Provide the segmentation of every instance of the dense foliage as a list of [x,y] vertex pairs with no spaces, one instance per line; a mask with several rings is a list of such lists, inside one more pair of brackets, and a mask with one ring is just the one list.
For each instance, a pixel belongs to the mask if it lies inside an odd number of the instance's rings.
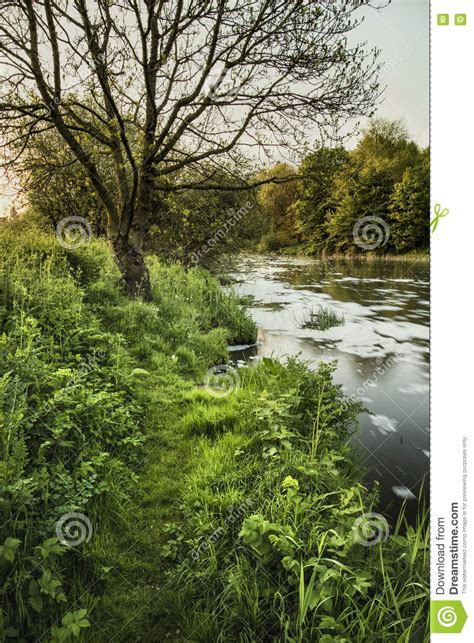
[[[254,193],[250,190],[222,190],[212,189],[206,190],[189,189],[176,192],[169,192],[163,195],[156,207],[145,245],[146,250],[164,258],[180,262],[184,265],[211,267],[215,265],[221,257],[253,246],[266,227],[266,222],[258,213],[258,207]],[[244,183],[235,179],[227,172],[221,171],[213,179],[237,188]]]
[[[184,265],[211,267],[229,253],[256,248],[267,251],[299,252],[312,255],[367,254],[367,249],[356,244],[354,237],[355,226],[366,217],[376,217],[383,222],[383,242],[369,250],[377,254],[391,254],[426,251],[429,243],[429,149],[422,150],[412,141],[400,123],[374,119],[354,150],[349,151],[341,147],[321,147],[304,157],[298,167],[283,162],[255,174],[255,167],[240,155],[237,165],[212,170],[204,162],[198,170],[186,170],[155,186],[153,214],[148,223],[144,249],[167,260],[179,261]],[[47,132],[36,138],[25,154],[25,171],[22,178],[34,218],[53,230],[64,216],[80,216],[89,222],[95,237],[104,237],[107,225],[106,213],[85,172],[55,132]],[[112,185],[113,179],[109,161],[94,151],[92,155]],[[247,182],[267,180],[272,177],[277,181],[265,184],[256,190],[243,189]],[[196,186],[206,174],[212,174],[212,180],[203,178],[199,188],[173,190],[177,182]],[[226,185],[227,189],[202,189],[209,185]]]
[[[428,553],[426,525],[393,531],[389,539],[369,548],[358,543],[353,522],[372,507],[377,495],[361,486],[361,473],[347,439],[361,406],[343,398],[340,387],[332,383],[331,365],[322,365],[316,374],[294,360],[285,366],[267,359],[258,365],[233,372],[235,387],[226,397],[202,385],[208,368],[227,359],[227,342],[253,342],[256,330],[234,295],[225,293],[207,272],[149,261],[153,290],[153,302],[127,300],[119,287],[119,275],[105,242],[95,241],[76,250],[64,250],[53,237],[17,223],[2,226],[0,241],[2,253],[1,346],[2,421],[0,431],[0,638],[22,641],[162,641],[299,641],[426,640]],[[75,511],[85,515],[90,524],[87,538],[75,547],[62,541],[57,531],[58,519]]]
[[[241,250],[255,244],[267,227],[267,219],[259,215],[254,191],[241,189],[245,181],[236,178],[230,168],[217,171],[202,162],[198,171],[190,170],[179,172],[165,182],[156,183],[153,198],[153,212],[147,222],[144,246],[146,252],[189,265],[208,267],[216,263],[223,254]],[[67,217],[80,217],[89,223],[95,238],[106,238],[107,212],[93,188],[85,170],[56,132],[49,130],[34,138],[25,152],[20,179],[29,207],[29,217],[44,229],[54,232],[61,220]],[[93,148],[91,156],[100,168],[109,186],[113,188],[114,178],[109,158]],[[174,191],[175,183],[200,184],[200,189],[194,188]],[[208,184],[227,185],[229,190],[204,189]],[[239,158],[240,175],[244,174],[245,159]],[[206,173],[213,175],[211,180],[202,179]]]
[[242,373],[242,385],[229,405],[217,404],[204,395],[195,393],[191,398],[195,403],[184,419],[185,430],[200,435],[200,461],[190,472],[183,489],[183,522],[171,524],[172,538],[163,553],[177,563],[169,568],[171,583],[179,573],[175,588],[183,613],[185,640],[207,641],[289,641],[422,641],[426,636],[426,611],[428,550],[426,527],[395,534],[375,547],[362,546],[355,530],[356,519],[371,509],[375,494],[365,490],[348,441],[348,429],[357,417],[358,404],[343,404],[340,388],[331,381],[332,365],[322,364],[316,374],[292,359],[286,367],[265,359],[257,369]]
[[[261,191],[260,200],[274,223],[272,236],[263,240],[263,247],[270,250],[284,249],[312,254],[365,254],[368,249],[379,254],[401,253],[426,250],[429,244],[429,150],[421,150],[408,136],[407,132],[399,123],[374,119],[353,151],[347,151],[340,147],[330,148],[322,147],[305,157],[298,169],[300,177],[296,188],[290,183],[287,188],[287,195],[292,197],[283,215],[279,209],[273,207],[266,192]],[[355,240],[357,224],[368,218],[377,218],[376,224],[381,232],[380,243],[361,247]]]
[[181,372],[201,380],[209,366],[226,358],[227,341],[252,341],[256,330],[234,297],[222,295],[218,284],[205,273],[152,264],[155,303],[147,305],[125,299],[118,286],[118,272],[104,242],[96,242],[78,252],[63,249],[52,236],[18,225],[3,224],[1,232],[1,372],[0,489],[0,640],[5,636],[14,640],[63,640],[88,624],[85,615],[92,607],[92,596],[82,596],[85,587],[95,584],[102,568],[93,543],[82,551],[59,544],[55,527],[61,516],[76,512],[87,514],[96,543],[102,531],[119,528],[121,507],[130,501],[130,491],[142,466],[146,442],[140,362],[152,352],[155,366],[163,375]]

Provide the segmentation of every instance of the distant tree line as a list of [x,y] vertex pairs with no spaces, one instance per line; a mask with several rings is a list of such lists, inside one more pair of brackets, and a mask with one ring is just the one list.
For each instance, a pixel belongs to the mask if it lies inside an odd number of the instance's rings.
[[259,203],[268,220],[269,231],[262,240],[261,248],[272,251],[298,251],[310,254],[352,254],[366,252],[354,241],[354,230],[357,223],[367,217],[376,217],[383,221],[386,232],[383,243],[372,250],[378,253],[402,253],[425,250],[429,244],[429,210],[430,168],[429,149],[422,149],[410,139],[404,127],[398,122],[374,119],[353,151],[349,151],[341,147],[321,147],[306,156],[297,169],[283,162],[270,171],[289,178],[298,172],[298,179],[275,185],[266,185],[259,190]]
[[[145,251],[188,265],[212,266],[223,255],[249,249],[274,252],[299,252],[312,255],[362,253],[367,251],[354,242],[354,226],[365,217],[378,217],[387,225],[387,239],[372,252],[387,254],[423,250],[429,245],[429,150],[420,148],[412,141],[400,123],[374,119],[352,152],[340,147],[320,147],[303,158],[298,168],[283,162],[256,173],[253,162],[240,155],[232,164],[213,170],[209,189],[202,189],[209,179],[203,178],[198,189],[192,187],[210,172],[204,161],[198,169],[183,171],[168,179],[165,186],[157,178],[152,213],[144,246]],[[25,156],[21,177],[30,207],[30,215],[54,230],[63,217],[80,216],[89,222],[95,236],[107,236],[106,212],[84,169],[54,130],[49,130],[31,141]],[[113,173],[108,156],[97,154],[96,163],[112,190]],[[271,176],[282,182],[264,184],[255,190],[239,189],[247,183],[259,182]],[[191,186],[177,191],[171,190],[174,182]],[[220,183],[227,189],[215,189]]]

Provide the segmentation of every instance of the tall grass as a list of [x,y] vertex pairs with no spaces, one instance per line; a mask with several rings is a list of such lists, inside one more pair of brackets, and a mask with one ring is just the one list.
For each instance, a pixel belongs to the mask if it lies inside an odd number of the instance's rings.
[[[0,639],[61,641],[83,636],[92,625],[91,611],[104,584],[104,563],[112,551],[113,536],[130,518],[123,513],[136,493],[150,441],[147,404],[150,385],[168,392],[153,413],[175,418],[169,403],[186,381],[200,382],[209,367],[226,360],[228,341],[253,341],[257,329],[234,295],[221,295],[218,284],[207,273],[195,270],[187,273],[177,266],[162,266],[155,260],[150,260],[154,297],[152,304],[127,300],[120,288],[118,274],[106,243],[97,241],[76,250],[64,250],[54,238],[20,222],[3,224],[0,234],[1,322],[0,355],[1,359],[0,504]],[[57,525],[62,516],[78,512],[89,536],[78,547],[57,541]]]
[[339,314],[329,307],[324,307],[320,305],[318,308],[309,310],[306,319],[300,321],[300,327],[323,331],[335,326],[339,326],[345,324],[345,319],[343,313]]
[[[234,417],[232,432],[209,433],[207,439],[201,437],[199,459],[185,482],[182,496],[186,521],[175,526],[180,538],[181,563],[170,565],[170,579],[178,579],[175,588],[183,618],[184,640],[207,641],[378,641],[427,641],[428,559],[428,530],[425,514],[416,526],[407,526],[402,516],[386,538],[369,547],[362,545],[354,528],[358,518],[374,511],[377,495],[361,485],[361,473],[347,443],[348,428],[357,416],[358,406],[342,407],[340,389],[331,382],[331,368],[323,364],[317,373],[309,373],[303,365],[291,360],[286,368],[266,360],[248,376],[242,373],[243,385],[232,402]],[[241,506],[246,508],[242,521],[231,518]]]

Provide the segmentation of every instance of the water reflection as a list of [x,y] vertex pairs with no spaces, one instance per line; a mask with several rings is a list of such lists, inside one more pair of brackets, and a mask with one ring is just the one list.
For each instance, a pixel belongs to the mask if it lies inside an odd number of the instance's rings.
[[[427,263],[406,260],[393,262],[379,261],[328,260],[258,257],[246,257],[233,275],[237,291],[242,295],[252,296],[251,312],[258,326],[261,345],[251,350],[261,356],[274,355],[284,360],[287,356],[299,354],[315,366],[322,360],[338,360],[335,380],[342,385],[346,393],[362,399],[369,411],[361,416],[361,431],[352,438],[368,471],[368,481],[371,485],[376,479],[380,484],[380,509],[394,518],[403,502],[407,502],[408,517],[413,520],[417,510],[417,501],[423,481],[426,493],[429,467],[429,267]],[[344,325],[321,331],[300,328],[306,315],[320,305],[329,306],[346,319]]]

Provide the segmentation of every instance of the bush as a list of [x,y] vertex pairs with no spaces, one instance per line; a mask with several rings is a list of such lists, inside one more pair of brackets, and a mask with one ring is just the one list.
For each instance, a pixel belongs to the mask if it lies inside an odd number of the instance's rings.
[[288,246],[290,241],[287,232],[270,232],[264,236],[260,242],[259,246],[259,250],[264,251],[273,252],[277,252]]

